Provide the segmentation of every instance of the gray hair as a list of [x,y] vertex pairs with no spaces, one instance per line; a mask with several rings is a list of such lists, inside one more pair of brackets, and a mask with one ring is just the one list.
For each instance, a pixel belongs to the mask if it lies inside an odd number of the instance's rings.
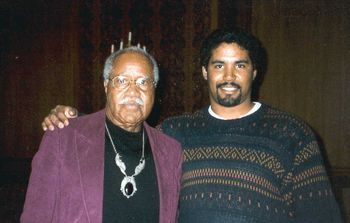
[[132,47],[125,48],[117,51],[113,53],[106,59],[103,71],[103,77],[104,81],[108,80],[110,74],[113,68],[113,64],[117,57],[125,53],[132,52],[138,53],[143,55],[149,59],[153,67],[153,77],[155,84],[156,85],[157,85],[159,78],[159,71],[157,63],[153,56],[151,55],[146,51],[140,48],[135,46],[130,46]]

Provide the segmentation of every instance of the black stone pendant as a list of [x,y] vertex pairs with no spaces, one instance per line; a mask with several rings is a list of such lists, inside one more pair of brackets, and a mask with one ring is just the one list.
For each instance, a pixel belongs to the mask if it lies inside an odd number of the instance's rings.
[[125,197],[129,198],[134,195],[137,190],[136,183],[134,177],[135,176],[125,176],[122,181],[121,184],[120,190],[123,194]]
[[125,186],[124,190],[126,195],[130,196],[131,195],[133,194],[134,189],[132,183],[128,182]]

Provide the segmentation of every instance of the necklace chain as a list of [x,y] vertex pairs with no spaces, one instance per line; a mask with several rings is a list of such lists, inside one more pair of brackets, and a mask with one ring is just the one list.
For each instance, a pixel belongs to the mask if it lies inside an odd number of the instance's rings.
[[133,175],[129,176],[126,173],[126,167],[125,163],[121,160],[121,156],[117,151],[115,146],[108,128],[106,123],[105,122],[105,127],[111,143],[114,150],[116,154],[115,158],[115,162],[118,167],[124,176],[123,180],[122,180],[120,189],[124,196],[128,198],[134,195],[137,190],[135,178],[134,177],[138,175],[143,170],[145,166],[144,146],[144,129],[142,132],[142,154],[139,163],[135,168],[134,173]]

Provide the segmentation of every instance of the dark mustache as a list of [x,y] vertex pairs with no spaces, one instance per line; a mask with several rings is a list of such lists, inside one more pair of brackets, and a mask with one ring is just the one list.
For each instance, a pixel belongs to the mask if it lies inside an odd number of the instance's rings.
[[237,84],[233,82],[224,82],[216,85],[217,89],[224,86],[229,85],[231,85],[239,89],[241,89],[241,87]]

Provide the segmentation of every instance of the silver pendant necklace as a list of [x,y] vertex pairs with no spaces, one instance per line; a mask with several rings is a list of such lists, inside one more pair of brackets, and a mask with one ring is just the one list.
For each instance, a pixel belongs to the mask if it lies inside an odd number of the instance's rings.
[[106,123],[105,122],[105,127],[110,140],[113,148],[116,154],[115,158],[115,162],[124,176],[124,177],[121,183],[120,190],[125,197],[129,198],[135,194],[137,190],[135,178],[144,168],[145,167],[144,146],[144,130],[142,133],[142,155],[140,159],[139,164],[135,167],[134,174],[130,176],[129,177],[126,173],[126,167],[125,163],[121,160],[121,155],[119,155],[117,151],[113,141]]

